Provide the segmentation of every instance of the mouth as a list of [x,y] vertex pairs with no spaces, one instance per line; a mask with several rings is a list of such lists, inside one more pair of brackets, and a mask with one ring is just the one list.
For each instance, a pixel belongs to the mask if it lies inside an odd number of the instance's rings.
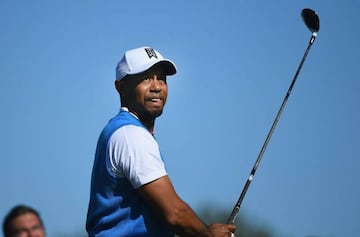
[[157,103],[155,102],[160,102],[163,100],[159,98],[150,98],[149,101]]
[[158,97],[151,97],[153,98],[149,98],[148,101],[152,106],[158,107],[162,107],[164,104],[163,99]]

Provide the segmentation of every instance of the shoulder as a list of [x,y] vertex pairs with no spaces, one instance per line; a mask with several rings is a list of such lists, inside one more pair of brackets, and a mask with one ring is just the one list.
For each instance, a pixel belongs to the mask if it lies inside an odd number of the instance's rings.
[[113,133],[110,138],[110,140],[115,141],[119,141],[119,140],[131,142],[130,141],[138,142],[144,141],[150,141],[155,142],[155,140],[149,131],[147,130],[143,127],[135,125],[129,124],[131,125],[126,125],[119,128],[115,131]]
[[115,150],[119,149],[124,151],[125,150],[132,153],[159,153],[159,147],[156,141],[149,131],[142,127],[134,125],[127,125],[121,127],[114,132],[111,136],[108,144],[110,150]]

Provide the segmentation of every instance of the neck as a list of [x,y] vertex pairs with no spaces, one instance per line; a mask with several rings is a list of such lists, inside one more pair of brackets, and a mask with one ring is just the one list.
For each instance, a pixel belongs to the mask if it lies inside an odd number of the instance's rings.
[[144,118],[144,117],[139,115],[136,113],[131,111],[126,107],[121,107],[121,109],[128,112],[141,121],[141,122],[147,129],[151,134],[154,134],[155,118]]
[[146,120],[140,119],[140,120],[145,127],[146,127],[151,134],[154,134],[154,131],[155,119],[153,120]]

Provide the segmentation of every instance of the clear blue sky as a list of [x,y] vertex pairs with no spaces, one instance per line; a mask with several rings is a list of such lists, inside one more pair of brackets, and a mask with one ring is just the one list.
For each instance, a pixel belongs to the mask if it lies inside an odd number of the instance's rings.
[[170,94],[163,116],[157,120],[156,135],[166,160],[169,174],[180,196],[196,210],[207,203],[232,210],[306,48],[311,35],[301,20],[300,11],[309,6],[319,13],[321,24],[319,34],[309,54],[290,98],[240,210],[253,218],[255,223],[272,227],[280,236],[299,237],[310,235],[335,237],[356,236],[360,233],[359,147],[360,143],[359,81],[360,3],[354,0],[332,1],[319,0],[291,1],[235,1],[223,0],[207,1],[68,1],[20,1],[0,0],[0,107],[1,111],[0,136],[0,219],[14,204],[23,203],[34,206],[42,213],[50,236],[60,233],[69,234],[84,228],[88,199],[90,176],[96,142],[100,131],[110,117],[117,113],[119,106],[118,96],[113,87],[115,65],[125,50],[145,45],[154,47],[177,64],[178,74],[168,79]]

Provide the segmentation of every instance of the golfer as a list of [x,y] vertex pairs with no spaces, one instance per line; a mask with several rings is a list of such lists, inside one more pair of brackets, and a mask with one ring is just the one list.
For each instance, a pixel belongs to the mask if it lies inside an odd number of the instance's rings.
[[167,84],[167,77],[176,73],[176,67],[172,61],[163,57],[159,52],[149,46],[128,50],[117,64],[115,86],[119,93],[121,106],[119,113],[108,122],[99,137],[92,172],[91,187],[86,226],[89,237],[173,237],[174,235],[188,237],[229,237],[236,228],[234,224],[204,224],[194,212],[177,194],[167,173],[159,147],[154,135],[155,120],[162,114],[167,98],[168,91]]

